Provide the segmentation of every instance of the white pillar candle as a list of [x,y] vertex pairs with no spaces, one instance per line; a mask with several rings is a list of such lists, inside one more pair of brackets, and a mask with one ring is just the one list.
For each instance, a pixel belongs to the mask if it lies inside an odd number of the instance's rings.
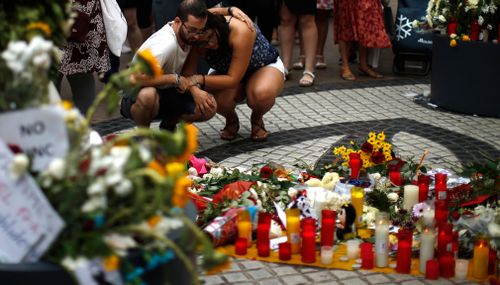
[[469,260],[465,259],[457,259],[455,265],[455,278],[462,280],[466,279],[468,274]]
[[418,203],[419,195],[419,191],[418,186],[414,185],[405,185],[404,187],[403,208],[409,211],[412,211],[413,206]]
[[381,220],[377,222],[375,229],[375,257],[376,255],[375,264],[376,267],[388,267],[388,245],[389,239],[388,241],[389,231],[389,225],[387,220]]
[[427,261],[433,259],[434,257],[435,234],[434,230],[430,229],[431,228],[427,228],[422,232],[421,236],[420,251],[420,272],[422,273],[426,273],[426,265]]
[[329,265],[332,263],[333,259],[333,247],[331,246],[322,246],[321,249],[321,264],[325,265]]
[[347,257],[350,259],[357,259],[359,254],[360,249],[359,248],[359,240],[348,240],[347,243]]
[[431,206],[427,206],[424,208],[423,215],[423,221],[426,227],[433,227],[435,222],[435,211]]

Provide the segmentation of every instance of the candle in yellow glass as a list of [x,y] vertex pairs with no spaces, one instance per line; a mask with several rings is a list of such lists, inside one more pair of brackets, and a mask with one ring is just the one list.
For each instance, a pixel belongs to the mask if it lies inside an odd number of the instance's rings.
[[248,242],[248,246],[249,248],[252,244],[252,225],[250,215],[248,211],[247,210],[243,210],[238,213],[237,227],[238,231],[238,237],[242,238],[246,238]]
[[487,238],[478,238],[475,243],[473,255],[473,277],[479,279],[486,279],[488,276],[488,270],[489,248],[489,244]]
[[300,210],[296,208],[292,209],[287,209],[286,212],[286,228],[288,241],[291,245],[291,252],[292,254],[299,253],[300,251]]
[[355,209],[356,214],[356,218],[355,223],[357,229],[361,225],[363,209],[364,191],[364,189],[359,187],[353,187],[351,190],[351,203]]

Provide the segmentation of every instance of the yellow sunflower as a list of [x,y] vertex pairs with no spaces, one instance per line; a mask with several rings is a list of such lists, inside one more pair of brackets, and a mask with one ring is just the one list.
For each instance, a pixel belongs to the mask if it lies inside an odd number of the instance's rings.
[[173,163],[168,163],[165,167],[167,174],[172,177],[178,177],[184,174],[186,169],[185,164],[177,162],[171,162]]
[[64,110],[70,110],[74,107],[73,106],[72,102],[71,102],[67,100],[62,100],[61,103],[60,103]]
[[146,69],[145,72],[149,75],[155,77],[159,76],[163,73],[162,69],[159,64],[157,59],[152,53],[149,49],[144,49],[137,52],[137,59],[140,64]]
[[197,138],[197,128],[191,124],[186,124],[184,125],[186,136],[186,143],[184,151],[177,159],[177,161],[183,163],[189,160],[194,152],[196,151],[198,145]]
[[111,272],[109,271],[114,271],[119,269],[120,260],[116,255],[112,255],[108,257],[106,257],[103,261],[103,266],[106,271]]
[[192,185],[192,181],[186,177],[180,177],[176,182],[173,190],[172,201],[171,199],[172,203],[175,207],[183,208],[185,206],[189,199],[188,192],[187,188],[191,186]]
[[385,136],[384,132],[379,132],[381,133],[377,134],[377,139],[381,141],[385,141],[386,136]]
[[27,30],[33,30],[42,32],[45,36],[46,37],[50,37],[52,33],[52,30],[49,25],[43,22],[35,22],[28,24],[26,27]]

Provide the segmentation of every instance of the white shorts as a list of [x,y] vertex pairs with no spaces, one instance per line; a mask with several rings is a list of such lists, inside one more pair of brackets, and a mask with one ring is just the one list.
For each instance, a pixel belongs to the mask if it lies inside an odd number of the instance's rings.
[[[276,62],[266,65],[266,67],[272,67],[278,69],[283,75],[283,80],[285,80],[285,68],[283,63],[279,55],[276,61]],[[207,74],[210,75],[215,73],[217,71],[211,68],[210,68]]]

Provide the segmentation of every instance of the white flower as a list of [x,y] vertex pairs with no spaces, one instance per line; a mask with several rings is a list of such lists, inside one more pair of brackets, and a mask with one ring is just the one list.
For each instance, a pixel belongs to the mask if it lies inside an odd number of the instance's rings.
[[439,15],[438,18],[439,21],[443,23],[447,22],[446,18],[442,15]]
[[90,185],[88,186],[87,190],[87,194],[90,195],[100,195],[105,193],[106,187],[104,182],[103,179],[98,179]]
[[336,184],[339,180],[339,174],[335,172],[327,172],[323,177],[321,183],[323,188],[327,189],[328,190],[333,190]]
[[467,5],[473,8],[476,8],[478,6],[479,0],[468,0],[467,3]]
[[197,168],[191,167],[188,169],[188,175],[191,176],[198,176],[198,173],[196,169]]
[[159,221],[153,228],[146,222],[141,223],[140,226],[142,228],[149,231],[153,231],[161,235],[167,235],[170,231],[175,230],[182,227],[183,225],[182,221],[180,219],[167,217],[162,216]]
[[17,179],[21,176],[27,171],[29,164],[29,159],[26,154],[22,153],[19,153],[14,156],[12,160],[12,164],[10,166],[10,173],[12,177],[12,178]]
[[74,271],[73,272],[79,267],[85,267],[87,266],[89,262],[88,259],[87,259],[83,257],[79,257],[75,259],[71,257],[67,256],[62,260],[61,264],[70,271]]
[[130,248],[133,248],[137,246],[137,244],[134,239],[129,236],[113,233],[109,234],[104,235],[104,242],[109,246],[117,250],[126,250]]
[[65,173],[66,163],[62,158],[54,158],[49,165],[47,170],[49,175],[50,176],[58,180],[64,179],[63,178]]
[[387,196],[390,201],[394,203],[397,202],[397,201],[399,197],[397,193],[392,192],[393,193],[389,193]]
[[495,223],[492,223],[488,224],[488,230],[491,237],[496,238],[500,237],[500,225]]
[[419,22],[416,18],[412,23],[412,27],[415,29],[419,27]]
[[129,179],[123,179],[121,182],[114,187],[114,190],[117,195],[122,197],[128,195],[133,190],[132,183]]
[[321,185],[321,180],[320,180],[316,178],[312,178],[308,180],[304,183],[307,185],[311,187],[320,187]]
[[484,18],[481,16],[479,16],[478,19],[478,23],[479,25],[483,25],[484,21]]
[[108,173],[110,172],[106,173],[105,182],[106,185],[108,186],[112,186],[118,184],[122,179],[123,181],[123,174],[120,172],[121,168],[119,171]]
[[100,209],[105,209],[107,205],[107,200],[105,196],[96,196],[91,198],[82,205],[81,210],[82,212],[86,213],[90,213]]
[[299,191],[294,188],[289,188],[288,191],[288,196],[292,197],[292,198],[296,196],[298,192]]
[[224,173],[224,169],[219,167],[213,167],[212,169],[211,167],[210,173],[213,177],[214,178],[216,179],[221,177]]

